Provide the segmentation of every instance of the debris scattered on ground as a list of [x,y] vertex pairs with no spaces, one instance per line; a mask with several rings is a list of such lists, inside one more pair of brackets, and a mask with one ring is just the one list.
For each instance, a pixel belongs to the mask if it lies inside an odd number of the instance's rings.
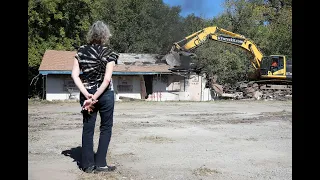
[[259,84],[252,82],[240,82],[234,85],[227,84],[223,85],[223,92],[220,97],[224,98],[241,99],[265,100],[287,100],[292,98],[292,88],[287,85],[275,85]]

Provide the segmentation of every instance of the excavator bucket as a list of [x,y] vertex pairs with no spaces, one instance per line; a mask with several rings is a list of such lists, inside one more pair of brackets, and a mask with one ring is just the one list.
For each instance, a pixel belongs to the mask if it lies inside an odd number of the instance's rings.
[[172,52],[166,55],[165,54],[165,59],[166,63],[172,67],[176,67],[181,66],[181,61],[179,53],[178,53],[174,51],[172,51]]
[[171,51],[169,54],[165,55],[165,60],[167,64],[174,68],[175,67],[185,67],[185,68],[189,67],[192,60],[192,57],[196,55],[195,54],[183,51],[175,52],[177,51]]

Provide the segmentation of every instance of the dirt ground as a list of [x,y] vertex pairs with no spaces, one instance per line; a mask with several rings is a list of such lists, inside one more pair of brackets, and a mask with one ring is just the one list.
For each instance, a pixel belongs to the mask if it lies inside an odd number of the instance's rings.
[[[118,166],[116,172],[100,174],[85,174],[77,167],[81,160],[81,141],[82,121],[79,103],[66,102],[54,103],[30,101],[28,113],[28,174],[29,180],[101,180],[109,179],[114,180],[148,180],[152,179],[167,180],[246,180],[250,179],[259,180],[287,180],[292,179],[292,101],[243,101],[186,102],[116,102],[115,109],[113,135],[110,143],[107,161]],[[98,117],[96,125],[95,144],[97,144],[100,118]]]

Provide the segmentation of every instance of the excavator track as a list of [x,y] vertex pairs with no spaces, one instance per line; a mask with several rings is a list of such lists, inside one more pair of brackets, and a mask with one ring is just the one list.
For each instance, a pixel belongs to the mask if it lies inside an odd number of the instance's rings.
[[264,80],[250,81],[250,83],[257,83],[259,85],[259,89],[266,90],[292,90],[292,81],[290,80],[275,80],[271,79],[273,80]]

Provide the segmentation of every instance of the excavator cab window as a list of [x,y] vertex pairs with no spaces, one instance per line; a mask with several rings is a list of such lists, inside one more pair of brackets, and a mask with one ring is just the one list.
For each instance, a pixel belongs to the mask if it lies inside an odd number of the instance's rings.
[[267,57],[263,57],[261,64],[261,75],[267,75],[269,70],[270,71],[273,73],[279,70],[284,68],[284,60],[283,56],[265,56]]
[[266,75],[269,73],[267,72],[271,70],[270,69],[272,62],[272,58],[267,56],[266,56],[262,58],[260,70],[261,75]]
[[272,73],[278,70],[279,68],[279,59],[276,57],[272,57],[272,65],[271,63],[270,69]]
[[279,69],[283,69],[284,67],[284,58],[281,56],[279,56],[279,62],[278,60],[279,64],[278,62]]
[[286,61],[286,75],[287,79],[292,79],[292,58],[290,57],[288,57]]
[[276,71],[280,70],[284,68],[284,60],[283,56],[273,56],[272,59],[272,63],[270,67],[270,71],[273,73]]

